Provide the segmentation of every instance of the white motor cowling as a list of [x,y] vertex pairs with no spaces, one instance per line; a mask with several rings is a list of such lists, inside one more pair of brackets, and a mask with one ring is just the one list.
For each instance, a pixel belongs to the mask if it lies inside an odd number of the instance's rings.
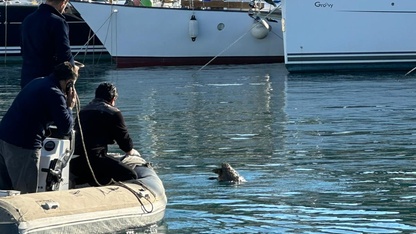
[[69,167],[68,165],[73,154],[74,147],[72,139],[74,139],[74,132],[70,137],[58,138],[49,137],[44,140],[43,146],[41,150],[41,154],[39,167],[38,188],[38,192],[48,191],[65,190],[69,190]]

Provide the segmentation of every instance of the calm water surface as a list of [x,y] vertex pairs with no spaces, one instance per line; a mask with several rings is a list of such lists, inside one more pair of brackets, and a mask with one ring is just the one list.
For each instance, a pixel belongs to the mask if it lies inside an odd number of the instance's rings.
[[[163,223],[145,230],[125,230],[119,233],[370,233],[416,233],[416,144],[416,73],[406,77],[400,73],[332,74],[289,75],[282,64],[238,66],[209,66],[199,72],[197,67],[114,69],[114,64],[104,63],[99,65],[89,65],[83,70],[77,88],[83,106],[90,101],[98,84],[104,81],[114,82],[119,88],[118,107],[122,110],[136,145],[146,159],[152,162],[165,185],[168,198],[168,205]],[[3,116],[19,89],[20,64],[1,67],[0,82],[0,116]],[[228,162],[249,181],[240,185],[221,184],[208,178],[216,175],[211,171],[223,162]]]

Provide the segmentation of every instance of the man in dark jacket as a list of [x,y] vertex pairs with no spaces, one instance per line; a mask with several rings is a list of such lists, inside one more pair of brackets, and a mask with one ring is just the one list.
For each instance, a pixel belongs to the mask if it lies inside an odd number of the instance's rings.
[[23,60],[21,75],[21,86],[22,88],[33,79],[50,75],[52,73],[55,66],[68,60],[74,66],[74,59],[70,49],[69,32],[69,27],[62,13],[63,13],[68,2],[68,0],[46,0],[45,4],[41,4],[37,10],[25,18],[22,24],[21,31],[21,48]]
[[[132,170],[136,165],[140,165],[146,163],[144,159],[140,157],[139,152],[133,148],[133,143],[128,131],[123,117],[119,109],[115,107],[115,102],[118,96],[116,87],[112,84],[108,83],[102,83],[97,87],[94,99],[80,111],[79,116],[75,125],[76,137],[75,135],[76,142],[74,155],[80,155],[71,160],[70,167],[70,172],[78,178],[78,183],[80,183],[80,179],[93,185],[107,185],[112,179],[115,181],[122,181],[137,178],[137,174]],[[108,155],[108,144],[112,144],[116,142],[121,150],[125,153],[125,157],[118,159]]]
[[0,190],[18,190],[22,193],[37,192],[38,175],[40,156],[42,144],[49,126],[53,123],[57,128],[59,134],[66,135],[72,130],[74,122],[72,110],[76,102],[77,95],[73,86],[78,77],[78,68],[73,66],[68,61],[57,66],[53,73],[47,77],[35,79],[21,90],[4,116],[0,123]]

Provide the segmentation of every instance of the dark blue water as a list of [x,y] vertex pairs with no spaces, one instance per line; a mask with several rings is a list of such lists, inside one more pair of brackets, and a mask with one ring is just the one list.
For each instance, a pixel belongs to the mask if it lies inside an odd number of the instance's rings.
[[[83,106],[93,97],[95,87],[102,81],[114,82],[120,91],[117,105],[123,112],[137,148],[155,167],[165,185],[168,198],[168,205],[163,223],[145,230],[125,230],[120,233],[337,233],[416,233],[416,155],[416,73],[406,77],[401,73],[323,74],[288,74],[283,64],[232,66],[208,66],[200,72],[198,67],[182,67],[115,69],[110,62],[97,65],[88,64],[76,85]],[[18,84],[19,65],[2,66],[0,85],[0,117],[4,114],[19,89]],[[247,182],[239,185],[226,185],[207,179],[216,175],[211,171],[223,162],[228,162],[246,178]]]

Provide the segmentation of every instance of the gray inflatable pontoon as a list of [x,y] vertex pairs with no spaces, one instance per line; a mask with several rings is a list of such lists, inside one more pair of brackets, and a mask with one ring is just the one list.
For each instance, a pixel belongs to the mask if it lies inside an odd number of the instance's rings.
[[[106,233],[151,225],[159,222],[163,219],[167,202],[163,184],[152,167],[140,167],[141,179],[126,181],[112,185],[97,187],[86,187],[74,189],[67,189],[67,186],[56,186],[41,185],[37,187],[60,188],[56,191],[44,191],[28,194],[21,194],[17,191],[0,191],[0,211],[0,233],[96,233]],[[70,144],[64,140],[54,139],[48,139],[54,142],[57,149],[47,151],[51,154],[46,157],[46,152],[42,152],[41,167],[49,168],[47,162],[54,161],[50,155],[68,151],[67,148],[71,148]],[[60,155],[54,164],[59,165],[65,155]],[[58,171],[65,172],[68,167],[61,169],[55,167],[52,171]],[[61,178],[61,182],[66,180],[64,172]],[[40,175],[40,179],[49,177]]]

